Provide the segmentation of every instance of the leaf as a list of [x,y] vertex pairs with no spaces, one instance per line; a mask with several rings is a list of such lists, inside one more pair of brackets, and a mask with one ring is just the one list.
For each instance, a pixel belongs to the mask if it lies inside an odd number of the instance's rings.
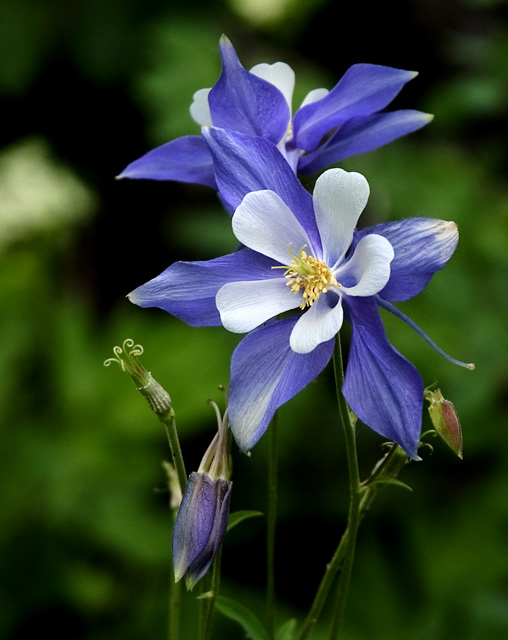
[[215,602],[215,606],[218,611],[228,618],[237,622],[241,625],[251,640],[270,640],[268,633],[257,617],[248,608],[232,599],[221,596],[218,596]]
[[227,531],[229,531],[241,522],[245,520],[250,518],[265,515],[261,512],[252,510],[242,510],[230,514],[229,519]]
[[403,488],[412,492],[412,488],[405,483],[397,479],[384,476],[379,476],[381,477],[376,478],[371,482],[368,483],[368,487],[370,488],[376,485],[392,485],[397,486]]
[[281,625],[278,630],[276,634],[276,640],[292,640],[294,636],[296,628],[297,621],[295,618],[291,618]]

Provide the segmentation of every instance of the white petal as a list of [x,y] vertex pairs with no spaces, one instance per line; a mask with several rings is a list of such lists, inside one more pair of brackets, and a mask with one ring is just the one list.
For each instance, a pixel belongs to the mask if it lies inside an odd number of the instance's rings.
[[324,88],[318,88],[311,91],[306,95],[301,104],[300,108],[317,101],[325,97],[329,92],[329,90]]
[[277,62],[273,64],[261,63],[251,68],[250,72],[259,77],[269,82],[279,89],[284,96],[291,112],[292,106],[292,100],[295,83],[295,74],[292,68],[284,62]]
[[246,246],[275,260],[284,265],[291,262],[288,250],[291,245],[291,252],[296,255],[305,244],[309,248],[309,240],[306,233],[289,208],[275,192],[266,190],[248,193],[234,213],[232,221],[233,231],[238,240]]
[[347,172],[341,169],[331,169],[326,171],[317,179],[313,194],[314,206],[317,224],[323,245],[323,253],[325,262],[331,267],[343,258],[352,241],[354,229],[369,197],[369,185],[364,176],[355,172]]
[[193,119],[201,126],[212,126],[212,119],[208,99],[208,95],[211,89],[212,88],[204,88],[195,92],[193,96],[193,101],[190,107],[190,113]]
[[385,237],[375,234],[370,234],[363,237],[358,244],[351,259],[335,272],[338,281],[341,282],[341,277],[355,280],[356,284],[350,287],[343,286],[342,290],[345,294],[353,296],[371,296],[376,294],[384,288],[390,277],[390,264],[394,257],[393,247]]
[[302,297],[292,292],[286,284],[287,280],[283,277],[265,280],[236,282],[225,284],[218,292],[216,298],[216,304],[221,316],[222,323],[225,328],[235,333],[246,333],[278,314],[298,307],[301,303]]
[[291,349],[297,353],[309,353],[315,349],[318,345],[331,339],[340,331],[343,321],[343,313],[341,299],[340,295],[336,297],[336,303],[334,307],[330,308],[328,304],[330,297],[336,295],[332,292],[321,296],[301,317],[296,324],[290,336],[290,343]]

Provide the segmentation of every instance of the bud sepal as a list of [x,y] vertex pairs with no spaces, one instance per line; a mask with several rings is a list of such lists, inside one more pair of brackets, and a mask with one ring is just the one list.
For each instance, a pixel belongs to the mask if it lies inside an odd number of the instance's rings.
[[440,437],[461,460],[463,456],[463,442],[461,426],[457,413],[452,402],[446,400],[439,389],[433,390],[425,389],[425,398],[429,403],[428,411],[433,425],[437,433]]

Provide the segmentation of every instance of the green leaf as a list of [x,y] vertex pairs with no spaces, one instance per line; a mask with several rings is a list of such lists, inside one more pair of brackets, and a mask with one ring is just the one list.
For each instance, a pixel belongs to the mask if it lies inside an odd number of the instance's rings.
[[227,531],[229,531],[241,522],[245,520],[250,518],[265,515],[261,512],[252,510],[242,510],[230,514],[228,524]]
[[380,485],[392,485],[397,486],[403,488],[412,492],[412,488],[405,483],[397,479],[384,476],[379,476],[381,477],[376,478],[370,483],[368,485],[369,488],[379,484]]
[[276,634],[276,640],[293,640],[296,629],[297,620],[295,618],[291,618],[281,625],[278,630]]
[[228,618],[237,622],[242,626],[248,637],[252,640],[269,640],[269,634],[256,616],[248,608],[232,599],[218,596],[215,602],[215,606],[218,611]]

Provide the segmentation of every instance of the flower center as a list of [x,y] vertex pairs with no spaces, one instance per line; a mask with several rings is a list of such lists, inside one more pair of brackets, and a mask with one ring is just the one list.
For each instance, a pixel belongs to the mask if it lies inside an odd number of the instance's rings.
[[293,293],[297,294],[303,289],[302,295],[303,299],[300,309],[304,309],[312,306],[319,297],[321,293],[326,293],[329,286],[340,286],[330,268],[322,261],[307,255],[303,246],[299,252],[298,257],[293,256],[288,248],[288,253],[292,259],[290,264],[282,267],[273,267],[276,268],[286,268],[284,276],[288,279],[287,286],[290,286]]
[[293,122],[291,118],[286,133],[286,140],[288,141],[292,139],[293,135]]

